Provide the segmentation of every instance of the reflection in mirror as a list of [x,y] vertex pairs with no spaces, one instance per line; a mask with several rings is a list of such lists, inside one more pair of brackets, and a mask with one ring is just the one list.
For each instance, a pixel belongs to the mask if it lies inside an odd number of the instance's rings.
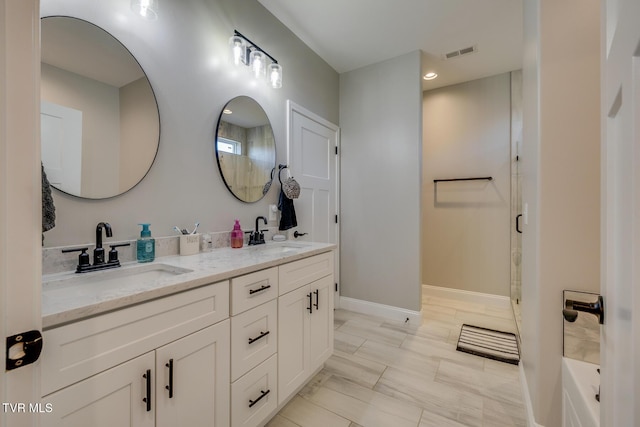
[[220,172],[227,187],[235,197],[244,202],[255,202],[261,199],[266,193],[273,178],[276,158],[275,141],[271,125],[266,114],[260,105],[253,99],[245,96],[241,96],[233,99],[226,104],[220,117],[218,123],[215,146],[217,160]]
[[158,108],[152,88],[144,72],[134,57],[119,41],[102,29],[88,22],[75,18],[56,16],[41,18],[41,131],[42,159],[47,177],[52,186],[66,193],[83,198],[98,199],[113,197],[126,192],[142,180],[152,165],[158,149],[160,129]]

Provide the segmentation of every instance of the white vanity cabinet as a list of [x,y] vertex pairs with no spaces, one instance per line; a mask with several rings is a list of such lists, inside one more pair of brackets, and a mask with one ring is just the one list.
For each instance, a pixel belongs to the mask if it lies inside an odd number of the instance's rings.
[[278,303],[278,325],[280,337],[278,351],[278,387],[279,403],[283,403],[305,383],[333,353],[333,253],[326,253],[280,266],[279,276],[281,293]]
[[161,426],[192,425],[229,426],[230,337],[229,312],[229,282],[225,281],[50,329],[44,331],[44,343],[42,363],[42,377],[43,403],[50,403],[54,411],[42,417],[42,426]]
[[[74,318],[67,312],[44,330],[41,362],[43,405],[50,405],[53,411],[42,415],[40,424],[45,427],[173,427],[182,425],[216,427],[262,427],[320,368],[333,351],[333,252],[319,252],[289,262],[283,256],[264,262],[262,271],[254,263],[227,271],[221,276],[200,276],[197,280],[225,280],[208,285],[190,282],[172,283],[181,290],[166,296],[135,300],[140,295],[120,290],[125,296],[116,298],[125,307],[102,312],[91,306],[77,308],[70,303]],[[80,288],[69,292],[84,292],[91,298],[90,290]],[[238,257],[252,258],[240,251]],[[72,301],[74,295],[62,295]]]

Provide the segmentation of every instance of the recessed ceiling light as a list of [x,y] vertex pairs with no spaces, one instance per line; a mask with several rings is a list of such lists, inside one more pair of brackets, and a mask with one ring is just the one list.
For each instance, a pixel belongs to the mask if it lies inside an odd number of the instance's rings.
[[232,114],[232,110],[228,109],[224,109],[223,112],[223,114]]
[[437,73],[433,72],[429,72],[423,76],[423,79],[427,80],[431,80],[435,79],[438,75]]

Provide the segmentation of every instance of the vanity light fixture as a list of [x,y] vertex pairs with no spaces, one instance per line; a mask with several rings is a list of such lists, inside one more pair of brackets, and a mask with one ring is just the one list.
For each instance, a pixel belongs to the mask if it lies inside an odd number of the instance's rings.
[[266,76],[272,88],[282,88],[282,67],[277,60],[236,30],[234,30],[234,35],[229,39],[229,43],[233,63],[238,66],[242,64],[250,67],[255,78],[260,79]]
[[151,20],[149,21],[157,20],[158,16],[158,0],[131,0],[130,4],[131,10],[135,13],[139,15],[146,20]]
[[431,80],[435,79],[438,75],[437,73],[433,72],[427,72],[423,77],[424,80]]

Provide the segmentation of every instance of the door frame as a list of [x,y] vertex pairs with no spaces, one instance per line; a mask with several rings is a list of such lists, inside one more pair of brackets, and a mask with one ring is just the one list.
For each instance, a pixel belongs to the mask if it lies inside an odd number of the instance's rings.
[[634,0],[620,0],[614,3],[602,0],[601,7],[601,188],[601,293],[604,298],[605,310],[604,324],[601,329],[601,390],[600,419],[601,425],[636,425],[640,419],[640,338],[638,331],[640,325],[640,271],[637,266],[640,262],[640,199],[637,192],[640,188],[640,142],[638,118],[640,111],[640,31],[636,22],[640,12],[640,3]]
[[338,215],[338,223],[337,223],[334,237],[336,246],[334,253],[334,277],[335,283],[338,283],[338,292],[333,292],[334,296],[334,309],[338,309],[340,300],[340,224],[340,135],[340,128],[322,117],[288,99],[286,105],[287,112],[286,113],[287,145],[286,160],[289,165],[291,161],[291,148],[293,132],[293,122],[292,118],[294,111],[308,118],[333,131],[335,135],[337,153],[335,157],[336,161],[335,178],[335,197],[336,215]]
[[[0,319],[0,330],[3,334],[1,346],[3,357],[6,353],[6,337],[31,330],[41,330],[42,323],[41,318],[41,232],[40,112],[40,0],[0,0],[0,94],[0,180]],[[16,411],[3,407],[0,411],[0,424],[9,427],[39,425],[40,414],[30,409],[29,404],[40,402],[40,361],[10,371],[0,370],[0,398],[3,403],[24,404],[25,411]]]

